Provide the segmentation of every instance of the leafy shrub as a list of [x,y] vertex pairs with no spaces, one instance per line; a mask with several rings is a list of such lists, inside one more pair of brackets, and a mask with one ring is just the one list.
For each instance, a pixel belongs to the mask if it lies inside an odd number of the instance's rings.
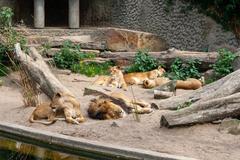
[[81,52],[80,47],[79,45],[75,45],[71,42],[69,41],[65,41],[67,42],[64,42],[63,46],[59,52],[54,55],[54,61],[57,67],[63,69],[69,69],[73,72],[82,74],[86,75],[90,77],[97,75],[104,75],[109,74],[109,67],[115,65],[111,62],[106,62],[102,64],[94,62],[83,62],[83,60],[87,59],[91,59],[95,58],[95,54],[87,53],[88,54]]
[[0,10],[0,27],[3,28],[8,28],[12,26],[12,18],[14,14],[11,8],[7,7],[2,7]]
[[183,63],[181,59],[177,58],[176,58],[174,62],[172,64],[170,68],[170,72],[166,73],[166,76],[170,78],[170,79],[177,80],[184,80],[188,78],[197,78],[197,79],[201,77],[201,75],[199,71],[198,66],[198,65],[202,64],[198,61],[200,60],[190,60],[185,63]]
[[226,49],[221,49],[218,51],[219,55],[217,62],[213,65],[213,67],[214,71],[218,79],[219,78],[223,77],[231,73],[232,71],[233,73],[233,68],[232,64],[236,57],[236,55],[230,51]]
[[108,62],[104,62],[106,63],[101,64],[94,62],[81,62],[78,64],[76,64],[72,65],[71,69],[73,72],[83,74],[88,76],[89,77],[93,77],[97,75],[108,75],[109,73],[109,68],[112,66],[114,66],[114,63],[109,61]]
[[136,72],[143,72],[152,70],[157,68],[159,65],[158,61],[154,57],[150,56],[146,50],[139,50],[136,54],[135,56],[133,65],[130,66],[125,69],[126,74],[127,73]]
[[55,54],[53,58],[55,63],[58,68],[65,69],[71,69],[72,65],[77,64],[81,61],[81,60],[94,58],[96,56],[93,54],[88,54],[81,52],[80,47],[81,46],[75,45],[69,41],[65,41],[67,42],[64,42],[63,46],[59,52]]

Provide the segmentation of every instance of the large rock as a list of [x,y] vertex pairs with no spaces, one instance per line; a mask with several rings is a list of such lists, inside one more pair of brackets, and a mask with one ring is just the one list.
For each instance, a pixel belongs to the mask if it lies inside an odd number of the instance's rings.
[[[51,34],[47,35],[41,32],[38,34],[28,36],[28,44],[33,45],[39,44],[40,45],[44,44],[48,44],[53,47],[58,47],[62,45],[64,41],[68,40],[76,44],[81,45],[81,48],[86,49],[102,50],[119,51],[117,52],[124,51],[136,51],[139,49],[147,49],[154,52],[166,50],[168,46],[165,40],[162,39],[158,36],[150,33],[130,30],[125,29],[111,28],[97,28],[93,29],[86,29],[86,31],[83,29],[77,33],[71,33],[68,35],[67,30],[62,30],[56,31]],[[66,36],[64,36],[62,32],[64,32]],[[71,30],[68,31],[71,32]],[[50,31],[45,31],[48,32]]]
[[236,119],[227,119],[223,120],[219,127],[219,131],[225,133],[229,133],[235,135],[240,135],[240,120]]
[[147,49],[150,51],[154,52],[166,50],[168,47],[166,41],[165,41],[159,37],[153,34],[144,32],[128,30],[124,29],[110,29],[106,31],[106,44],[108,49],[112,51],[135,51],[139,49]]
[[240,69],[240,47],[237,52],[234,54],[238,57],[234,60],[233,64],[233,68],[235,72],[237,70]]

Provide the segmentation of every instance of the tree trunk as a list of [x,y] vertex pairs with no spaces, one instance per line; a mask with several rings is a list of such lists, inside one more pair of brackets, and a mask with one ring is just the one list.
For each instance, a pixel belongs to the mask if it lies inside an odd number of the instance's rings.
[[21,49],[20,44],[16,44],[15,47],[15,51],[16,55],[15,57],[28,73],[33,81],[39,84],[40,88],[45,94],[51,98],[57,93],[61,92],[62,93],[67,93],[71,95],[73,95],[66,87],[62,85],[60,81],[54,76],[47,65],[44,61],[40,54],[38,54],[37,50],[33,47],[30,48],[30,54],[28,55],[24,53]]
[[[202,52],[186,51],[182,51],[175,49],[169,49],[169,50],[161,52],[149,52],[149,56],[150,55],[156,58],[162,64],[168,68],[170,68],[171,65],[176,58],[180,58],[183,62],[190,60],[198,59],[201,63],[199,67],[203,71],[210,69],[210,65],[215,63],[218,57],[218,53],[216,52]],[[135,56],[135,52],[106,52],[108,53],[100,54],[100,57],[104,58],[108,58],[111,59],[116,62],[125,60],[126,61],[132,62],[133,61]]]
[[193,125],[191,124],[210,122],[230,117],[240,117],[240,93],[238,93],[240,90],[240,70],[237,70],[229,75],[215,82],[204,87],[186,94],[159,101],[155,101],[159,108],[160,109],[165,109],[174,110],[185,107],[184,109],[163,115],[160,121],[161,126],[171,127],[183,125]]

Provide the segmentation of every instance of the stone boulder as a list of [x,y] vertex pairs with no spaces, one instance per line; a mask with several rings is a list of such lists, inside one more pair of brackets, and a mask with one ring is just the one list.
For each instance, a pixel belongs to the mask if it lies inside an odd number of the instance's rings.
[[[28,35],[28,45],[39,45],[48,44],[52,47],[58,47],[62,46],[63,42],[67,40],[80,45],[82,49],[89,49],[105,51],[105,50],[118,52],[125,51],[131,52],[131,51],[135,52],[139,49],[147,49],[150,51],[154,52],[166,50],[169,48],[165,40],[154,34],[150,33],[131,30],[115,28],[91,28],[87,29],[83,29],[78,32],[70,34],[72,31],[64,30],[65,36],[60,29],[59,33],[56,31],[49,35],[41,33],[33,35]],[[47,30],[46,32],[51,32]]]
[[132,51],[136,51],[139,49],[147,49],[152,52],[167,50],[168,46],[165,40],[162,39],[158,36],[150,33],[137,31],[123,29],[119,29],[113,28],[115,29],[110,29],[105,31],[106,41],[106,45],[108,49],[108,50],[115,51],[126,51],[130,52]]
[[235,71],[239,69],[240,69],[240,47],[237,52],[234,54],[238,56],[237,57],[234,61],[232,65],[233,65],[234,72]]
[[223,133],[227,133],[235,135],[240,135],[240,120],[236,119],[224,119],[220,125],[218,130]]

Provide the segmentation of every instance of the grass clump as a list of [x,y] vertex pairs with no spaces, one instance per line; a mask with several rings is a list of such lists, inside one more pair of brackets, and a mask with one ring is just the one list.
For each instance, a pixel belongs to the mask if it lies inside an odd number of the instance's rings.
[[201,76],[198,65],[199,66],[201,64],[199,60],[190,60],[185,63],[180,59],[178,58],[176,58],[174,62],[172,64],[169,72],[167,72],[165,76],[166,76],[173,80],[186,80],[188,78],[195,78],[199,79]]
[[130,66],[125,69],[126,74],[127,73],[136,72],[144,72],[149,71],[155,69],[160,65],[157,60],[157,59],[149,55],[147,50],[139,50],[136,54],[135,56],[133,65]]
[[97,75],[108,75],[109,73],[109,68],[112,66],[114,66],[114,63],[110,61],[108,61],[103,63],[89,62],[81,62],[78,64],[76,64],[72,65],[71,69],[73,72],[83,74],[89,77],[93,77]]

